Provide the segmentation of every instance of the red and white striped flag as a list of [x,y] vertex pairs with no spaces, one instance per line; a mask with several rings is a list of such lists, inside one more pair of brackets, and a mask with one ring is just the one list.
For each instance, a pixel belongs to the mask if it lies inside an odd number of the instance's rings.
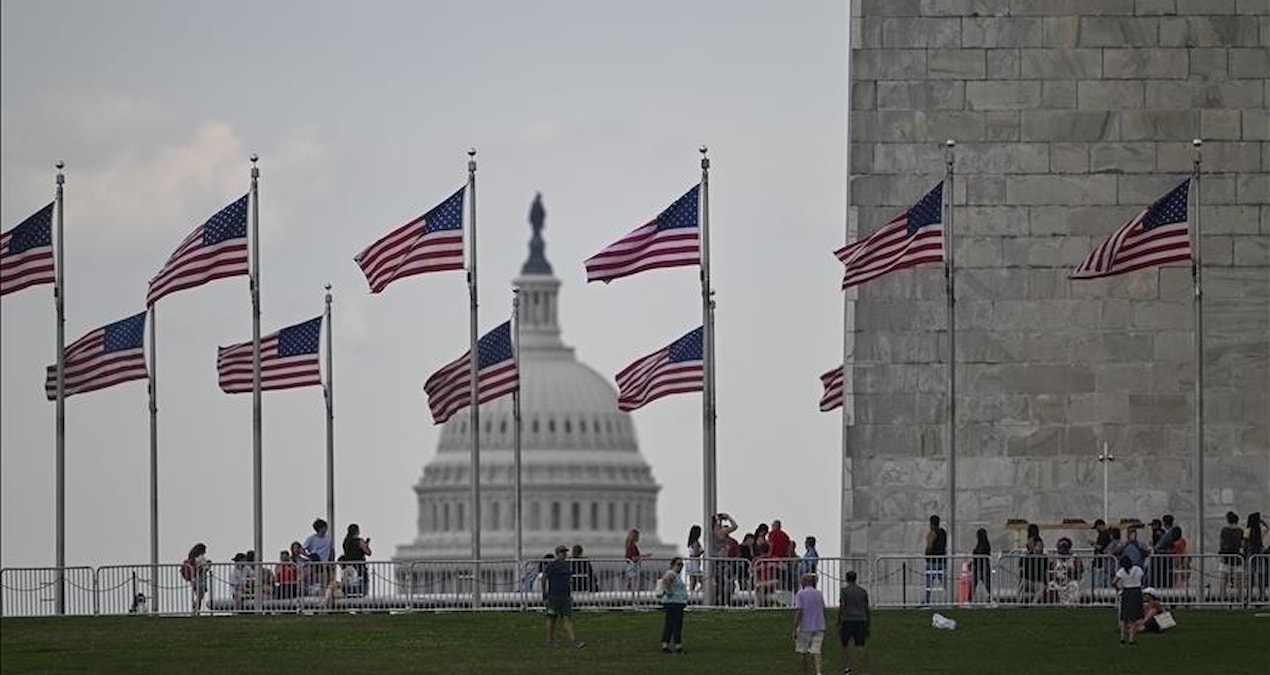
[[617,374],[615,379],[619,389],[618,408],[623,411],[634,410],[660,398],[674,394],[702,391],[704,387],[704,365],[703,330],[700,326],[664,348],[640,358]]
[[[94,391],[130,381],[148,378],[144,352],[144,332],[146,313],[144,312],[91,331],[64,349],[64,396]],[[56,400],[56,364],[46,368],[45,392],[48,400]]]
[[205,223],[197,227],[181,244],[150,283],[146,301],[149,307],[167,294],[202,285],[215,280],[249,273],[247,233],[247,215],[248,195],[244,195],[218,212]]
[[1140,269],[1191,259],[1191,249],[1187,212],[1190,179],[1188,179],[1122,226],[1105,241],[1091,252],[1070,276],[1074,279],[1086,279],[1112,276]]
[[820,410],[824,412],[830,411],[841,407],[843,403],[844,383],[844,368],[840,366],[820,376],[824,391],[820,403]]
[[[478,403],[484,403],[519,390],[518,371],[512,347],[510,322],[505,322],[478,339],[477,385],[478,389]],[[460,410],[470,405],[470,350],[460,357],[441,368],[428,378],[424,386],[434,423],[442,424]]]
[[652,269],[696,265],[700,264],[699,228],[698,219],[700,185],[691,189],[650,222],[632,232],[585,261],[588,282],[595,281],[611,282],[616,279]]
[[863,240],[858,240],[836,251],[835,255],[845,266],[842,289],[858,285],[894,271],[926,263],[943,261],[942,192],[944,182],[940,182],[915,205]]
[[463,210],[465,188],[460,188],[457,192],[423,215],[403,225],[369,246],[354,259],[367,279],[372,293],[378,293],[393,281],[418,274],[464,269]]
[[[321,385],[319,358],[320,332],[323,318],[319,317],[285,328],[261,338],[261,390],[278,390]],[[219,386],[224,393],[248,393],[253,391],[253,356],[252,341],[218,348],[217,365]]]
[[55,283],[55,262],[52,238],[52,219],[54,203],[50,203],[10,230],[0,235],[0,297],[35,285]]

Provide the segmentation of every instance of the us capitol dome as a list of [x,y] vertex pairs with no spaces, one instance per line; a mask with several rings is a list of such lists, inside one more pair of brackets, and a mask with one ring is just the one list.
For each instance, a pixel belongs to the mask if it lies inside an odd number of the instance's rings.
[[[657,534],[657,498],[660,488],[639,449],[631,416],[618,410],[616,391],[605,376],[577,360],[573,349],[562,341],[558,316],[560,284],[545,256],[541,233],[545,217],[539,194],[529,213],[533,230],[528,257],[513,285],[520,290],[519,352],[522,441],[523,554],[526,560],[543,557],[557,546],[581,544],[589,558],[622,558],[628,529],[640,530],[640,552],[660,557],[674,556],[677,547],[663,544]],[[424,466],[422,476],[414,487],[418,502],[417,535],[413,542],[398,547],[395,560],[466,560],[471,558],[471,533],[468,527],[471,499],[471,409],[464,409],[443,425],[435,457]],[[510,395],[481,405],[481,555],[486,561],[515,559],[514,461],[514,420]]]

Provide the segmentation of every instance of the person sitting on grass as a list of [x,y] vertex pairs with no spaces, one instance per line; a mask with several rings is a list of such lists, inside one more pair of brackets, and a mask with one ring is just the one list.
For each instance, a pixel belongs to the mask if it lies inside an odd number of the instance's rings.
[[1157,617],[1167,611],[1165,607],[1158,597],[1158,591],[1152,587],[1148,587],[1142,590],[1143,600],[1143,618],[1138,621],[1137,626],[1138,632],[1161,633],[1162,629]]

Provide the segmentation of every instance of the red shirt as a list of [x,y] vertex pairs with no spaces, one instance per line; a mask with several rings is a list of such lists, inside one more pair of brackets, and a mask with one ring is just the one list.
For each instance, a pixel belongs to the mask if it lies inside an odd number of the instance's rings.
[[640,553],[637,544],[633,543],[626,546],[625,556],[627,560],[636,561],[640,558]]
[[774,529],[768,533],[767,539],[769,546],[770,556],[778,558],[786,558],[790,557],[791,541],[783,529],[778,530]]
[[290,563],[281,563],[275,566],[275,577],[278,584],[291,584],[296,582],[297,573],[295,565]]

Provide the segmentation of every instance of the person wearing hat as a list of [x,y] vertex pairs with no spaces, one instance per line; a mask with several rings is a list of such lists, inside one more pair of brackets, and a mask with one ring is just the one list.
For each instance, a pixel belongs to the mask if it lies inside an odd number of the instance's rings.
[[568,547],[561,545],[556,547],[554,559],[547,563],[542,573],[542,584],[547,626],[547,645],[553,647],[558,645],[555,634],[557,620],[562,623],[565,634],[574,648],[581,648],[585,643],[576,639],[572,619],[572,609],[571,588],[572,568],[566,560],[568,553]]
[[1159,598],[1157,590],[1153,587],[1147,587],[1142,590],[1143,600],[1143,617],[1138,623],[1138,632],[1146,632],[1158,633],[1163,630],[1157,618],[1167,611]]

